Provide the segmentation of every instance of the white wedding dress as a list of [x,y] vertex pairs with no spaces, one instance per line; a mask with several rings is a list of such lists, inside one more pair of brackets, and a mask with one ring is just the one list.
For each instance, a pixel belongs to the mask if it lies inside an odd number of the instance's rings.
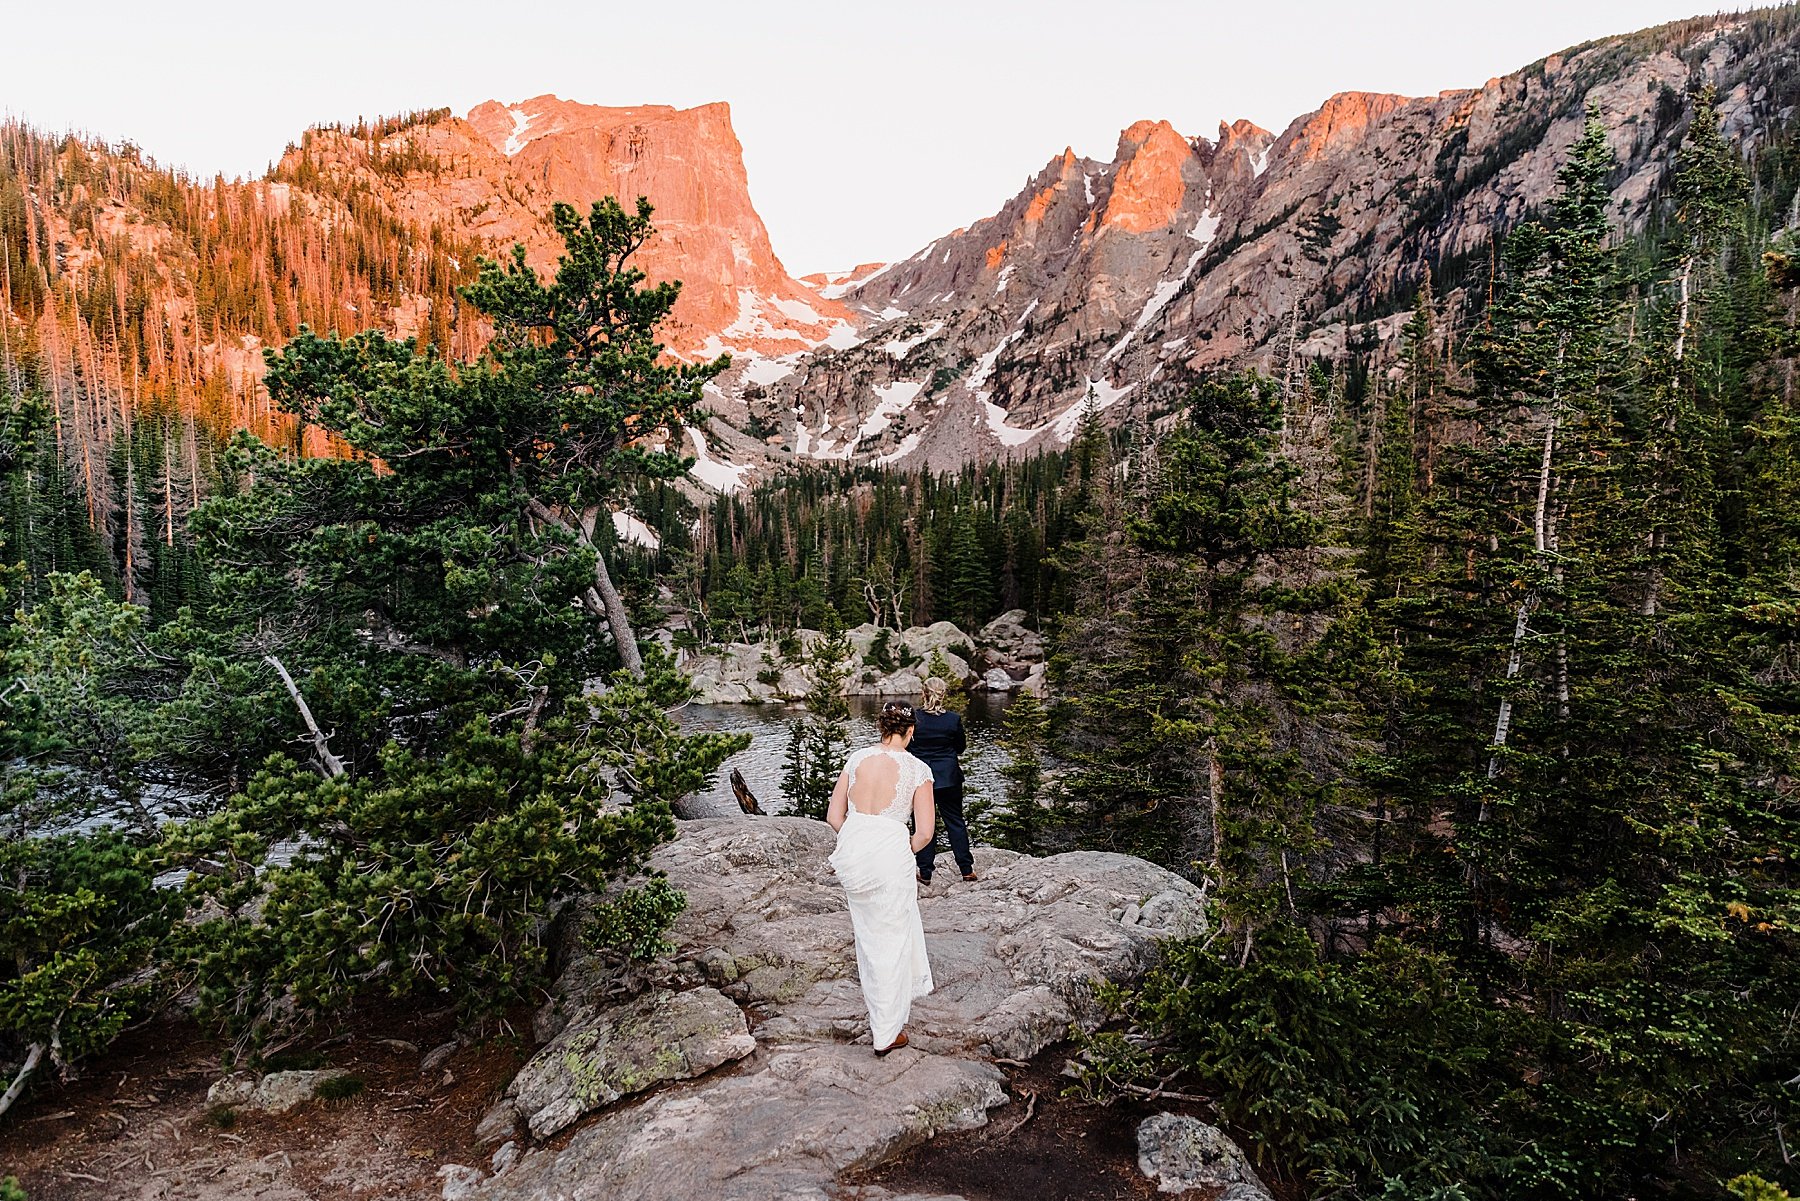
[[850,804],[830,862],[845,889],[852,921],[861,984],[868,1010],[873,1044],[878,1050],[890,1045],[906,1025],[913,999],[932,992],[933,980],[926,951],[915,883],[916,865],[907,824],[915,790],[932,776],[929,767],[911,754],[873,746],[851,754],[842,774],[852,792],[858,767],[873,756],[888,755],[897,767],[893,799],[880,813],[865,813]]

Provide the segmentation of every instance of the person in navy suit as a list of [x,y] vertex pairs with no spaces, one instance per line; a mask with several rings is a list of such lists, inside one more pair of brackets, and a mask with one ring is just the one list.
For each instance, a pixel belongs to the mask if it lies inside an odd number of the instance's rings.
[[[976,877],[963,808],[964,778],[958,757],[966,750],[966,736],[960,715],[945,710],[949,687],[943,678],[933,677],[924,680],[922,704],[914,710],[915,730],[910,752],[931,768],[938,817],[949,838],[952,853],[965,881],[975,881]],[[916,853],[918,882],[930,885],[937,852],[935,840]]]

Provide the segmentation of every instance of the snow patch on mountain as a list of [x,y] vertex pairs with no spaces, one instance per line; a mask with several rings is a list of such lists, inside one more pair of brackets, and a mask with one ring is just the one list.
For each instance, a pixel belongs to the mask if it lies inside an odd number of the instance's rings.
[[744,372],[744,377],[748,382],[766,387],[792,374],[799,367],[804,352],[796,352],[778,357],[746,356],[749,360]]
[[[701,357],[708,358],[726,353],[743,354],[755,353],[742,347],[742,342],[750,340],[799,343],[801,349],[784,356],[775,356],[774,361],[782,361],[803,350],[823,345],[843,350],[859,344],[861,338],[852,322],[840,317],[828,320],[802,300],[766,297],[750,289],[738,289],[738,311],[734,320],[719,333],[709,336],[701,349]],[[772,320],[771,313],[785,320],[813,326],[826,325],[827,332],[821,337]]]
[[933,322],[913,338],[898,338],[890,340],[882,345],[882,350],[895,359],[903,359],[911,350],[938,335],[945,327],[945,323],[941,320]]
[[817,311],[803,301],[791,299],[776,299],[772,302],[778,310],[791,319],[808,324],[817,324],[822,320]]
[[522,108],[513,107],[507,110],[513,122],[513,126],[504,146],[504,152],[507,157],[514,156],[524,149],[529,140],[526,136],[532,122],[536,120],[538,115],[527,115]]
[[833,325],[830,332],[823,340],[822,344],[838,350],[849,349],[861,343],[862,339],[855,326],[849,322],[840,318]]
[[911,407],[913,401],[924,386],[923,382],[897,381],[873,389],[878,398],[876,407],[858,428],[857,440],[875,437],[888,428],[895,416]]
[[1213,213],[1210,205],[1198,216],[1194,227],[1186,236],[1200,243],[1202,249],[1208,247],[1216,237],[1222,218]]
[[775,326],[767,316],[768,301],[750,289],[739,289],[738,294],[738,315],[721,333],[723,337],[757,337],[775,340],[792,340],[809,344],[813,341],[797,330]]
[[720,493],[729,494],[744,486],[743,476],[752,469],[748,466],[734,464],[712,457],[706,438],[697,426],[686,426],[687,431],[694,448],[695,460],[690,473],[702,483]]
[[920,441],[920,435],[916,431],[908,434],[894,451],[877,457],[872,462],[877,466],[885,466],[893,464],[911,453],[916,449]]
[[660,536],[637,516],[629,512],[615,510],[612,514],[612,520],[615,531],[620,540],[633,542],[652,550],[660,548]]
[[[855,270],[824,274],[825,282],[814,289],[824,300],[838,300],[854,289],[859,288],[889,271],[896,263],[879,264],[875,269],[863,275],[857,275]],[[808,279],[820,278],[815,276]]]
[[1020,446],[1035,436],[1040,431],[1033,429],[1020,429],[1007,423],[1007,411],[989,399],[988,394],[984,392],[977,395],[982,405],[988,428],[1004,446]]
[[[1082,401],[1072,405],[1048,425],[1058,440],[1065,444],[1071,442],[1079,428],[1088,401],[1085,396]],[[1119,387],[1104,379],[1088,379],[1087,385],[1093,396],[1093,407],[1096,412],[1103,412],[1132,390],[1135,385],[1131,384]]]

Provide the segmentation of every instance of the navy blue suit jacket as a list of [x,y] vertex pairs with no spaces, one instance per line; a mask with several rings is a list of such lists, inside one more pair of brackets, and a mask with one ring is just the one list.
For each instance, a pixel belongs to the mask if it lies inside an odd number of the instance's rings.
[[932,768],[934,788],[962,787],[964,779],[958,756],[966,750],[966,739],[961,716],[953,712],[931,713],[921,709],[914,709],[915,731],[908,751]]

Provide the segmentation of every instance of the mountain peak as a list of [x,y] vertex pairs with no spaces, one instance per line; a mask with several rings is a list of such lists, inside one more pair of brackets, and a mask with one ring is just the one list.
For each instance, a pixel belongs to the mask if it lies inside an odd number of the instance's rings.
[[1135,233],[1168,227],[1182,206],[1188,184],[1199,177],[1201,166],[1193,145],[1167,121],[1138,121],[1122,133],[1119,145],[1117,176],[1100,222],[1103,228],[1116,228]]
[[1390,114],[1410,103],[1412,99],[1398,94],[1347,91],[1334,94],[1314,113],[1296,120],[1289,132],[1294,136],[1303,162],[1315,159],[1337,146],[1358,143],[1368,129]]

